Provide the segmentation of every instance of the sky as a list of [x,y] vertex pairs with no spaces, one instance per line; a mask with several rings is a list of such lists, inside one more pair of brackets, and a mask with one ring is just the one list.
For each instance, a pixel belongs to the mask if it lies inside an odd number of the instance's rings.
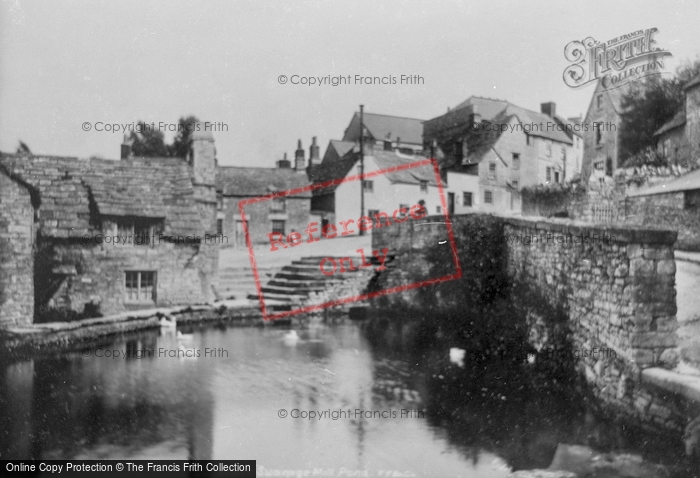
[[[569,42],[590,37],[604,42],[623,34],[655,27],[657,45],[673,54],[664,64],[670,73],[682,62],[697,58],[700,53],[700,2],[694,1],[472,1],[268,1],[51,1],[1,0],[0,5],[0,152],[14,152],[21,139],[34,153],[64,156],[118,158],[123,132],[102,131],[106,124],[130,125],[140,120],[150,123],[176,124],[179,117],[193,114],[203,121],[226,124],[227,130],[214,131],[219,165],[271,167],[286,152],[292,158],[299,138],[307,152],[312,136],[317,136],[323,154],[330,139],[340,139],[360,103],[369,112],[424,119],[437,117],[472,95],[509,100],[513,104],[538,111],[541,102],[555,101],[559,115],[570,117],[586,113],[594,85],[571,89],[561,78],[568,63],[563,50]],[[420,75],[423,85],[291,85],[293,74],[301,77],[348,76],[389,76]],[[286,85],[279,82],[280,74],[287,77]]]

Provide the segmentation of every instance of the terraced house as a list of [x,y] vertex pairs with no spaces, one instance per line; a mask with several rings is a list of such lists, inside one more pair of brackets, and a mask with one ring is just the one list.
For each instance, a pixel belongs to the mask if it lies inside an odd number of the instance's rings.
[[217,269],[219,241],[216,235],[215,146],[211,133],[193,133],[189,158],[135,158],[123,147],[121,160],[6,154],[0,155],[0,325],[31,323],[34,319],[89,316],[167,305],[208,302],[215,297],[211,284]]
[[[304,151],[299,140],[295,156],[294,168],[286,157],[278,161],[276,168],[222,166],[217,169],[216,178],[216,185],[218,202],[217,229],[226,236],[228,244],[237,247],[246,247],[243,219],[240,213],[239,204],[243,200],[263,197],[272,193],[298,189],[309,185]],[[268,242],[268,233],[276,232],[286,235],[291,232],[304,230],[310,221],[311,191],[254,202],[245,206],[245,214],[251,240],[255,244]],[[319,154],[314,142],[311,149],[312,157]]]
[[555,103],[542,103],[540,112],[531,111],[505,101],[473,96],[445,114],[425,122],[423,136],[425,150],[432,148],[440,163],[442,176],[446,184],[447,201],[450,214],[477,211],[495,211],[517,214],[521,212],[521,188],[539,185],[562,183],[579,176],[581,167],[583,143],[575,123],[557,115]]

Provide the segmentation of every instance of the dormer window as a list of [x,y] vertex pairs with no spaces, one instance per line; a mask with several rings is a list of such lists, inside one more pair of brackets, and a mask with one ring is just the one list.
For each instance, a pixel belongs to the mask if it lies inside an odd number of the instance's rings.
[[154,245],[156,236],[162,232],[163,228],[163,220],[152,218],[140,218],[120,217],[113,220],[116,232],[110,239],[110,243],[118,245],[132,245],[143,246]]
[[420,192],[427,192],[428,190],[428,181],[426,180],[421,180],[420,183]]

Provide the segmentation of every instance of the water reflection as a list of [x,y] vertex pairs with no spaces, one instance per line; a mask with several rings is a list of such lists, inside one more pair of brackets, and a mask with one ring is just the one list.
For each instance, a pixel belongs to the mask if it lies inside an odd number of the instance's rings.
[[[198,358],[176,358],[160,351],[183,350],[183,338],[169,332],[150,331],[91,346],[89,357],[80,351],[41,357],[0,367],[0,450],[2,458],[163,459],[256,459],[265,470],[298,470],[331,469],[364,470],[374,477],[381,469],[410,473],[406,476],[478,476],[498,478],[516,469],[548,466],[559,442],[583,443],[604,442],[607,447],[628,445],[619,435],[609,431],[570,395],[537,395],[517,370],[496,369],[496,378],[489,375],[465,380],[464,369],[449,363],[449,347],[426,341],[408,325],[366,329],[350,324],[298,330],[298,340],[289,340],[288,331],[275,328],[230,328],[221,326],[179,331],[192,334],[186,349],[200,350]],[[311,411],[328,413],[319,419],[292,418],[298,414]],[[205,356],[205,350],[226,350],[226,355]],[[105,357],[107,351],[120,350],[125,357]]]

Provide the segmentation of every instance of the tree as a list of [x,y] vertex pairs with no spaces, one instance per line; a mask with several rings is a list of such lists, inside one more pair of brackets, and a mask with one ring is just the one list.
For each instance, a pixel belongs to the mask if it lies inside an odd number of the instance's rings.
[[132,142],[132,152],[135,156],[154,157],[162,157],[169,156],[169,152],[164,140],[164,134],[152,125],[139,121],[137,131],[132,131],[130,135]]
[[192,133],[195,129],[195,126],[199,121],[197,117],[191,115],[187,117],[181,117],[178,122],[178,132],[176,135],[170,148],[170,153],[172,156],[184,158],[186,157],[189,150],[189,143]]
[[655,146],[654,133],[664,124],[683,108],[685,99],[683,88],[688,81],[700,73],[700,58],[694,61],[682,64],[672,78],[664,78],[659,75],[653,75],[634,85],[627,93],[622,96],[621,105],[624,112],[619,135],[621,158],[626,159],[647,148]]

